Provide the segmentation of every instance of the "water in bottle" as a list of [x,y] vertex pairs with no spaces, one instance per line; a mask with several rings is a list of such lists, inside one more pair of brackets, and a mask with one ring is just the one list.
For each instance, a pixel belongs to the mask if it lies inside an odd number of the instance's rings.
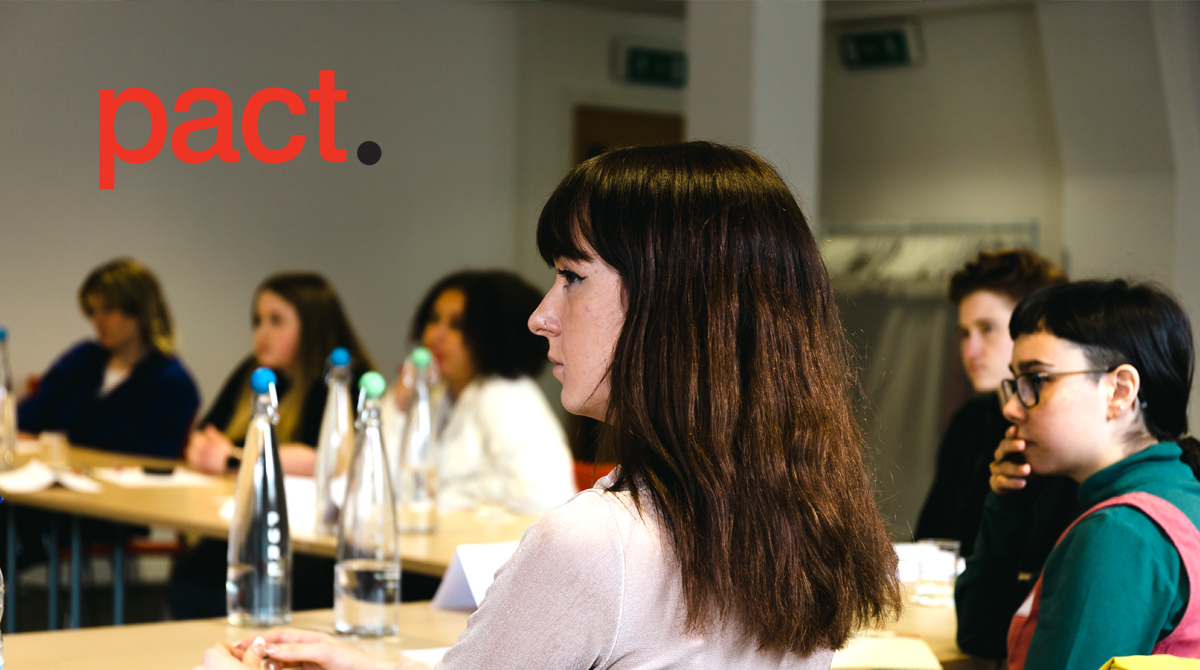
[[250,385],[254,395],[254,407],[233,498],[233,516],[230,522],[226,588],[228,621],[234,625],[267,626],[285,624],[290,620],[292,556],[283,476],[274,426],[278,422],[275,374],[267,368],[258,368],[251,374]]
[[337,347],[329,356],[327,377],[328,393],[317,446],[314,478],[316,491],[316,515],[314,527],[318,534],[333,535],[337,533],[339,512],[346,482],[346,471],[353,446],[352,410],[349,387],[350,373],[350,353],[345,348]]
[[380,426],[380,399],[386,387],[383,377],[374,371],[362,376],[358,407],[357,438],[350,464],[346,496],[340,518],[334,592],[334,617],[336,632],[364,636],[396,635],[399,626],[400,558],[391,475],[385,456]]
[[7,329],[0,326],[0,470],[6,470],[13,467],[15,460],[17,441],[17,418],[15,407],[14,385],[9,360],[7,346]]
[[432,407],[430,393],[433,372],[431,352],[423,347],[417,347],[410,356],[414,374],[411,402],[406,415],[405,428],[396,469],[395,482],[398,502],[397,507],[399,527],[402,532],[417,532],[432,533],[436,528],[438,470]]

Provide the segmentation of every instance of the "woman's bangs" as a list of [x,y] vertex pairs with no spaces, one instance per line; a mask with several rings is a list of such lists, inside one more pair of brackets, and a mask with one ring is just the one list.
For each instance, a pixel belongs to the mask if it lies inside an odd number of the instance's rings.
[[580,170],[576,171],[553,193],[543,208],[539,218],[536,240],[539,253],[547,265],[553,266],[557,260],[589,261],[594,256],[586,250],[588,246],[594,247],[587,209],[588,198]]

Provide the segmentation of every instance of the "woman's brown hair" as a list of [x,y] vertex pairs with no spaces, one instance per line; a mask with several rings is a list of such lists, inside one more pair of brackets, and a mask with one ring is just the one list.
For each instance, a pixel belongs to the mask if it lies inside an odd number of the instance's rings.
[[87,317],[92,317],[89,298],[98,298],[110,309],[115,309],[138,322],[140,335],[145,345],[166,356],[172,355],[174,351],[173,329],[171,317],[157,278],[149,269],[134,259],[125,257],[112,260],[97,267],[90,272],[81,285],[78,294],[79,307]]
[[818,247],[795,198],[772,166],[748,151],[703,142],[612,150],[580,164],[567,175],[544,207],[538,225],[538,249],[545,261],[601,259],[621,276],[627,310],[609,371],[611,391],[603,437],[621,465],[613,490],[629,490],[644,514],[647,495],[680,566],[689,631],[702,631],[712,624],[734,623],[764,647],[806,655],[821,647],[840,648],[854,629],[895,615],[900,607],[895,554],[873,497],[863,460],[864,447],[853,413],[848,347]]
[[[355,369],[374,369],[374,364],[352,328],[341,302],[331,284],[321,275],[309,272],[290,272],[273,275],[264,280],[255,291],[254,302],[261,293],[270,292],[279,296],[295,308],[300,319],[300,335],[290,389],[280,401],[279,413],[280,419],[277,429],[281,441],[292,440],[308,392],[314,383],[321,383],[326,359],[334,348],[343,347],[349,351]],[[226,433],[232,440],[244,438],[250,420],[251,394],[247,380],[242,383],[243,393]]]

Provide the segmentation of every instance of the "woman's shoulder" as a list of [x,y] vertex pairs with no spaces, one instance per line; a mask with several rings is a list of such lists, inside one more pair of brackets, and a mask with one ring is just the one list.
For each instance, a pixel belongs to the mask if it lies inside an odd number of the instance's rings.
[[54,364],[55,367],[68,367],[93,362],[107,361],[109,353],[93,339],[84,339],[73,344],[62,353]]
[[642,518],[629,493],[609,491],[602,488],[591,488],[578,493],[572,499],[548,513],[529,529],[540,536],[558,542],[567,543],[582,550],[597,549],[610,546],[614,540],[625,545],[633,536],[646,530]]

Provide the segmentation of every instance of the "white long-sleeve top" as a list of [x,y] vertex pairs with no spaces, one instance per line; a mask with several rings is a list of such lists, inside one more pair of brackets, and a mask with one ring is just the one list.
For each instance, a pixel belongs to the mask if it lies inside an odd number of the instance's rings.
[[558,670],[774,669],[805,670],[829,669],[833,651],[824,648],[805,658],[778,651],[760,651],[757,644],[732,626],[698,635],[685,632],[686,610],[679,567],[648,496],[643,497],[643,511],[639,514],[629,493],[603,490],[612,480],[612,474],[528,528],[513,557],[499,569],[478,610],[470,617],[468,626],[438,665],[438,670],[552,668]]
[[[576,493],[572,458],[562,426],[537,384],[528,377],[513,379],[494,376],[474,379],[452,403],[442,386],[431,394],[437,445],[440,451],[438,505],[440,510],[470,509],[477,506],[485,492],[489,492],[493,502],[501,502],[514,512],[544,513],[564,503]],[[397,459],[405,424],[404,412],[389,400],[381,406],[381,427],[390,458]]]

